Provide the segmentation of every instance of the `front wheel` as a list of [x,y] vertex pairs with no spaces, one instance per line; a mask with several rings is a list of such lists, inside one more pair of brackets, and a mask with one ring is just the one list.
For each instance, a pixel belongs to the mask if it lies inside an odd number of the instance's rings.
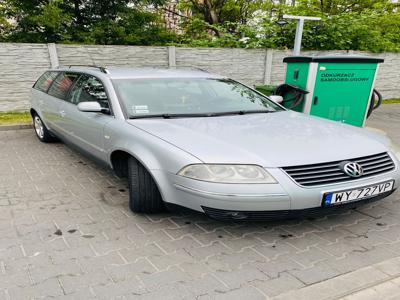
[[46,143],[51,142],[55,140],[54,138],[46,127],[41,119],[37,113],[35,113],[32,118],[33,118],[33,125],[36,135],[40,141]]
[[132,157],[130,157],[128,161],[128,170],[129,192],[129,206],[131,211],[139,213],[154,213],[163,211],[165,209],[163,201],[161,195],[155,182],[150,173],[146,170],[147,169]]

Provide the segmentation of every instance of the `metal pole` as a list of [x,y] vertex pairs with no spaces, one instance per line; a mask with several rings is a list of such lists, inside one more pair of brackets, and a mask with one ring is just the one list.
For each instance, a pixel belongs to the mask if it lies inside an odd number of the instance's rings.
[[293,56],[297,56],[300,55],[301,47],[302,34],[304,25],[304,20],[317,21],[321,20],[321,18],[317,17],[302,16],[284,15],[283,14],[283,19],[290,19],[297,20],[297,24],[295,40],[293,52]]
[[304,19],[302,18],[300,18],[297,23],[296,33],[295,38],[294,46],[293,55],[296,56],[300,55],[301,47],[302,36],[304,24]]

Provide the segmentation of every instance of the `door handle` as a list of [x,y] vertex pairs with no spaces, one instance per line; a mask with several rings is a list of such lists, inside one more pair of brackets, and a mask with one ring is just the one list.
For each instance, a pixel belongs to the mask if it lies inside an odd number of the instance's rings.
[[318,103],[318,98],[319,97],[315,96],[313,102],[314,105],[317,105]]
[[65,111],[60,111],[60,115],[61,117],[65,117],[66,113]]

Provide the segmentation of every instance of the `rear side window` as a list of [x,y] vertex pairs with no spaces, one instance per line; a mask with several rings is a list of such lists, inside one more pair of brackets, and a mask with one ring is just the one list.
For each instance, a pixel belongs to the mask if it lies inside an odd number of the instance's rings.
[[52,83],[59,73],[58,72],[54,72],[48,71],[49,72],[45,72],[37,81],[34,86],[34,88],[39,90],[43,92],[47,92]]
[[79,74],[71,73],[61,73],[54,81],[49,90],[48,89],[48,94],[52,96],[56,97],[60,99],[65,99],[68,93],[70,88],[78,77],[79,77]]

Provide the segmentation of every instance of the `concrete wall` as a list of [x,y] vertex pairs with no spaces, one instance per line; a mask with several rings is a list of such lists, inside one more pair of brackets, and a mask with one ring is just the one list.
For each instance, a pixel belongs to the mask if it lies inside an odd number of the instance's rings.
[[0,111],[19,110],[25,110],[29,107],[28,98],[30,88],[37,78],[50,66],[48,48],[46,44],[0,44],[0,68],[1,72],[0,79]]
[[[30,88],[41,73],[52,66],[58,65],[81,64],[92,64],[104,66],[149,66],[160,67],[175,66],[198,67],[213,72],[225,75],[251,85],[256,84],[278,84],[284,82],[285,66],[282,62],[283,57],[290,55],[290,51],[266,49],[234,49],[200,48],[152,47],[128,46],[70,45],[38,44],[22,44],[0,43],[0,65],[2,73],[0,77],[0,111],[25,110],[29,108],[29,94]],[[394,53],[372,54],[384,58],[386,62],[380,67],[376,88],[380,90],[385,98],[400,98],[400,86],[398,82],[400,78],[400,54]],[[314,51],[301,53],[305,55],[319,53]],[[325,52],[328,53],[344,53],[343,51]]]

